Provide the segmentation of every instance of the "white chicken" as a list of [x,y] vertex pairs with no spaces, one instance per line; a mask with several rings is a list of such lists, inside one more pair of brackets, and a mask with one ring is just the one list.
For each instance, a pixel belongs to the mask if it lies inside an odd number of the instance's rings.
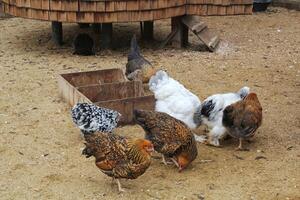
[[201,107],[199,107],[195,113],[194,117],[194,121],[201,120],[202,124],[206,124],[210,130],[208,134],[208,138],[207,143],[214,146],[220,146],[219,139],[225,138],[226,134],[226,128],[222,125],[223,112],[226,107],[240,100],[245,98],[249,93],[250,89],[247,87],[243,87],[236,93],[232,93],[216,94],[211,96],[204,100],[204,101]]
[[[168,114],[173,117],[185,123],[190,129],[194,129],[198,126],[200,122],[194,121],[194,114],[197,109],[201,107],[201,102],[197,96],[192,93],[181,84],[177,81],[172,78],[163,70],[158,70],[154,76],[152,76],[149,82],[149,86],[150,90],[154,93],[156,101],[155,110],[159,112],[163,112]],[[200,138],[195,135],[195,139],[198,141],[202,139]]]

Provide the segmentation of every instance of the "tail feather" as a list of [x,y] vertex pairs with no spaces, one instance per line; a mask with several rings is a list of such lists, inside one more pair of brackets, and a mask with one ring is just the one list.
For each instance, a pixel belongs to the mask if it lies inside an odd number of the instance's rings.
[[93,153],[92,149],[91,149],[87,147],[83,149],[82,154],[83,155],[87,156],[85,157],[88,158],[90,157],[93,156],[94,153]]
[[201,115],[202,105],[201,105],[197,107],[195,112],[193,116],[193,120],[196,125],[199,126],[201,125],[202,121]]
[[250,88],[246,86],[242,88],[237,92],[239,94],[242,99],[243,99],[249,94],[250,90]]
[[137,43],[136,35],[133,35],[132,39],[131,40],[131,49],[129,54],[128,55],[128,61],[130,61],[139,57],[140,57],[140,51],[139,47]]

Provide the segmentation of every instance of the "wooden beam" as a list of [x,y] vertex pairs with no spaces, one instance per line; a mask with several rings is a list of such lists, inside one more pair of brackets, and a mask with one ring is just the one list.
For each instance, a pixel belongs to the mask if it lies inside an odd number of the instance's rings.
[[90,24],[88,23],[78,23],[78,24],[81,29],[88,28],[90,27]]
[[63,43],[63,37],[62,22],[52,21],[52,38],[55,43],[59,45],[62,45]]
[[101,47],[104,49],[111,48],[112,46],[112,37],[113,27],[112,23],[104,23],[102,24],[101,41]]
[[188,28],[183,24],[181,20],[183,16],[178,16],[180,17],[172,17],[171,22],[171,24],[172,32],[176,32],[172,40],[172,46],[178,48],[182,47],[186,47],[188,44]]
[[143,30],[142,34],[141,32],[143,39],[148,40],[153,40],[153,34],[154,26],[154,22],[152,21],[145,21],[144,23],[143,21],[143,25],[142,32]]

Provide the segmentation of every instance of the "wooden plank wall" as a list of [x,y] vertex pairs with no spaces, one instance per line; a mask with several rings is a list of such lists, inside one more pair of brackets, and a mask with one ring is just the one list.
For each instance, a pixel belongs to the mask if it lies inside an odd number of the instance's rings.
[[35,19],[55,21],[68,22],[95,23],[125,22],[136,21],[147,21],[168,18],[187,14],[192,15],[200,15],[204,16],[209,15],[223,15],[246,14],[252,14],[252,0],[2,0],[3,4],[3,8],[6,13],[16,16]]

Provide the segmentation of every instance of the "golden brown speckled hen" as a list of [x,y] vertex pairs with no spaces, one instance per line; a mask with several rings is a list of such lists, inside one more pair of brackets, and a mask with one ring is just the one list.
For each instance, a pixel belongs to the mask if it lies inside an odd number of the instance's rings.
[[96,166],[105,174],[117,180],[118,188],[120,192],[124,191],[121,186],[119,179],[123,178],[126,179],[135,179],[143,174],[147,169],[150,165],[151,157],[151,152],[154,151],[152,143],[150,141],[143,139],[131,139],[114,134],[109,134],[99,132],[91,134],[85,134],[86,146],[82,153],[84,155],[87,157],[94,156]]
[[237,102],[226,107],[224,111],[223,116],[222,122],[231,136],[239,139],[239,143],[238,150],[247,150],[242,148],[242,143],[243,139],[244,139],[254,136],[255,132],[262,123],[262,108],[260,103],[255,93],[249,93],[244,99]]
[[140,126],[144,129],[145,133],[145,138],[149,140],[153,143],[155,150],[163,155],[163,160],[165,164],[165,156],[171,159],[181,171],[187,167],[197,156],[198,153],[196,143],[192,131],[181,121],[176,119],[165,113],[153,111],[139,110],[134,110],[135,119]]

